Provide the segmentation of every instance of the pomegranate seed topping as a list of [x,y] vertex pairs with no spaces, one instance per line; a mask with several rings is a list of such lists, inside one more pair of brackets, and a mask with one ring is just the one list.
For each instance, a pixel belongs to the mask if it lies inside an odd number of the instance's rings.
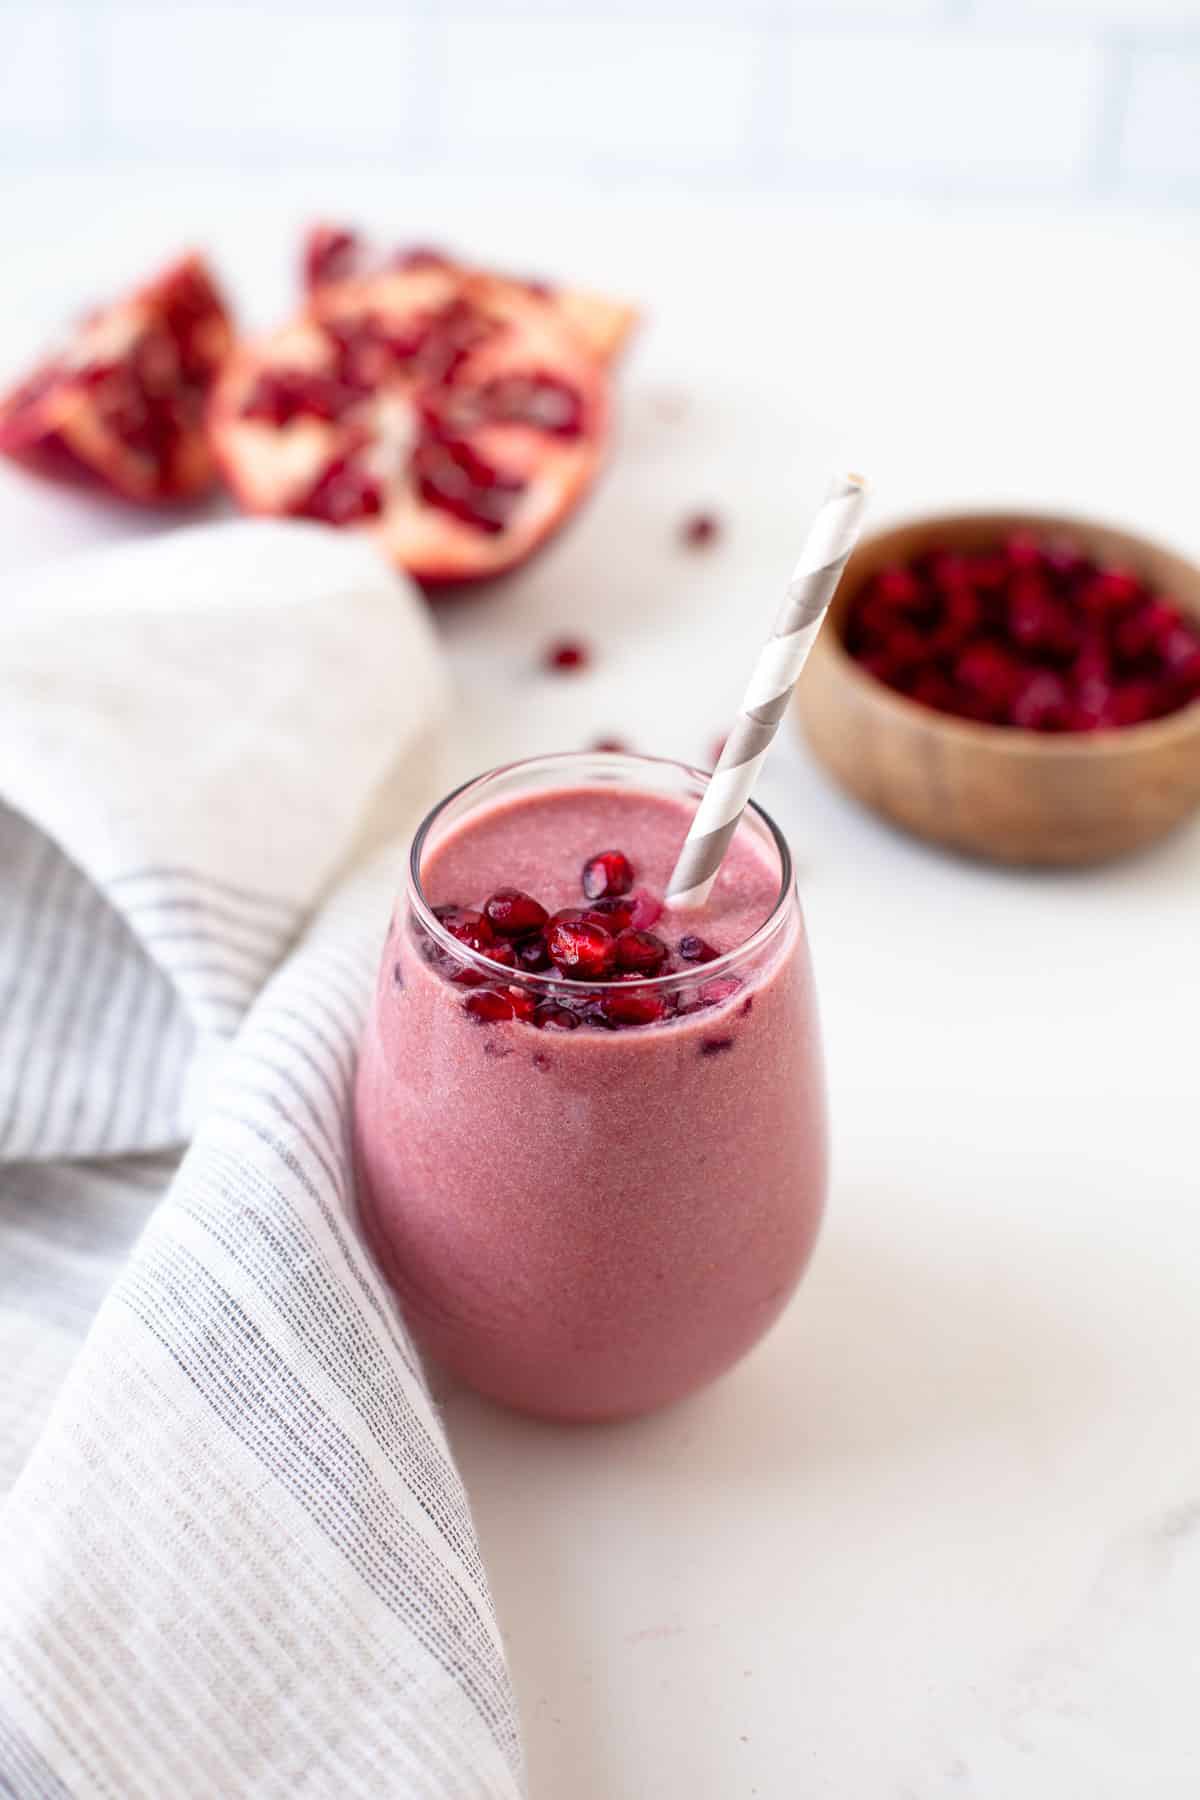
[[714,543],[720,535],[720,525],[716,516],[710,512],[698,512],[686,518],[681,525],[680,535],[684,544],[693,549],[705,548]]
[[475,910],[454,905],[441,905],[433,908],[434,916],[448,933],[459,942],[480,953],[486,954],[493,942],[494,935],[491,924],[484,914]]
[[547,970],[550,966],[550,959],[544,938],[540,933],[518,942],[514,946],[517,965],[525,971],[535,973]]
[[615,1028],[629,1028],[657,1023],[669,1016],[670,1007],[664,995],[653,993],[637,993],[630,991],[608,994],[599,1002],[604,1023]]
[[519,965],[514,945],[508,941],[500,940],[488,945],[486,954],[491,961],[499,963],[506,967],[515,968]]
[[577,1014],[558,1002],[546,1000],[539,1003],[533,1012],[533,1023],[540,1029],[572,1031],[578,1028],[580,1021]]
[[702,964],[715,960],[719,953],[705,940],[695,934],[687,934],[679,940],[677,947],[678,954],[683,961],[694,964]]
[[629,927],[638,930],[647,930],[659,920],[663,912],[662,904],[644,888],[636,888],[628,895],[632,906],[631,914],[627,922]]
[[522,937],[541,930],[549,918],[547,911],[536,899],[519,889],[506,887],[497,890],[485,903],[484,912],[494,931],[508,937]]
[[513,1019],[514,1008],[508,995],[491,989],[483,989],[467,995],[462,1004],[464,1010],[475,1023],[494,1023]]
[[561,672],[578,670],[586,667],[591,659],[590,652],[582,642],[575,640],[561,640],[550,645],[543,656],[544,665],[548,669]]
[[619,851],[611,850],[597,853],[583,867],[581,881],[584,894],[591,901],[627,894],[634,882],[634,870],[627,857]]
[[565,973],[584,979],[602,979],[612,968],[615,957],[615,941],[611,934],[596,924],[581,919],[550,925],[546,936],[547,947],[553,963]]
[[668,947],[661,939],[651,933],[626,929],[620,932],[616,939],[615,960],[619,969],[647,977],[655,975],[661,970],[669,954]]
[[634,903],[631,896],[610,896],[595,901],[581,915],[600,924],[615,935],[631,926],[634,910]]

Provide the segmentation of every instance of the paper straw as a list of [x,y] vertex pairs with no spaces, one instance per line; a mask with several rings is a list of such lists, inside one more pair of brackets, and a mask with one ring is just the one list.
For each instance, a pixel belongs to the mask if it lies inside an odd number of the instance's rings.
[[856,540],[866,501],[866,483],[855,473],[836,477],[815,519],[793,574],[772,634],[763,647],[736,720],[689,829],[667,891],[667,904],[680,909],[702,906],[707,900],[719,869]]

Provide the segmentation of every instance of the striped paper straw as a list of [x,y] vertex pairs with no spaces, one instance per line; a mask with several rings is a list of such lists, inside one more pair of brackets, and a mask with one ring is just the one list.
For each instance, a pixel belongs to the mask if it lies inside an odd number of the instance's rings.
[[694,817],[668,887],[667,903],[679,909],[697,907],[706,903],[721,864],[858,535],[866,500],[866,483],[855,473],[837,477],[816,517],[790,581],[774,630],[761,652],[740,711]]

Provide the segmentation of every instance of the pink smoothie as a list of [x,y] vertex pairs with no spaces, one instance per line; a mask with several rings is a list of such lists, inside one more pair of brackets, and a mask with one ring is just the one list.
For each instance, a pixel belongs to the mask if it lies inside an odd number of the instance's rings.
[[[651,928],[674,948],[683,933],[699,933],[718,952],[745,950],[733,963],[686,972],[674,985],[684,1007],[668,1021],[625,1029],[542,1030],[519,1018],[480,1024],[465,1009],[467,994],[428,961],[429,941],[401,904],[389,935],[359,1067],[355,1128],[359,1194],[365,1225],[419,1341],[445,1366],[482,1392],[527,1411],[594,1420],[640,1412],[674,1399],[718,1375],[760,1338],[792,1292],[812,1249],[823,1205],[826,1159],[824,1092],[814,996],[803,922],[792,897],[778,910],[780,858],[766,834],[748,823],[738,830],[704,914],[662,918]],[[477,907],[499,886],[523,888],[549,908],[582,905],[580,866],[597,851],[617,847],[633,862],[638,887],[663,894],[691,813],[682,797],[598,785],[538,793],[483,806],[434,840],[422,860],[421,881],[427,903]],[[774,929],[748,943],[774,913]]]

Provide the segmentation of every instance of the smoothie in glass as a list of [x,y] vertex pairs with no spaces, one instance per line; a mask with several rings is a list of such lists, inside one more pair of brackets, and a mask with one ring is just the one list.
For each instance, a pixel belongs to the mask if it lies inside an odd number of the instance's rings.
[[569,1419],[602,1419],[637,1413],[673,1400],[720,1374],[762,1335],[790,1296],[812,1249],[825,1197],[827,1136],[820,1045],[807,944],[785,843],[758,808],[747,811],[702,914],[658,910],[705,777],[673,764],[635,757],[581,755],[540,759],[483,776],[436,809],[415,840],[409,884],[392,921],[359,1065],[354,1128],[359,1200],[365,1226],[419,1342],[445,1367],[484,1393],[523,1410]]

